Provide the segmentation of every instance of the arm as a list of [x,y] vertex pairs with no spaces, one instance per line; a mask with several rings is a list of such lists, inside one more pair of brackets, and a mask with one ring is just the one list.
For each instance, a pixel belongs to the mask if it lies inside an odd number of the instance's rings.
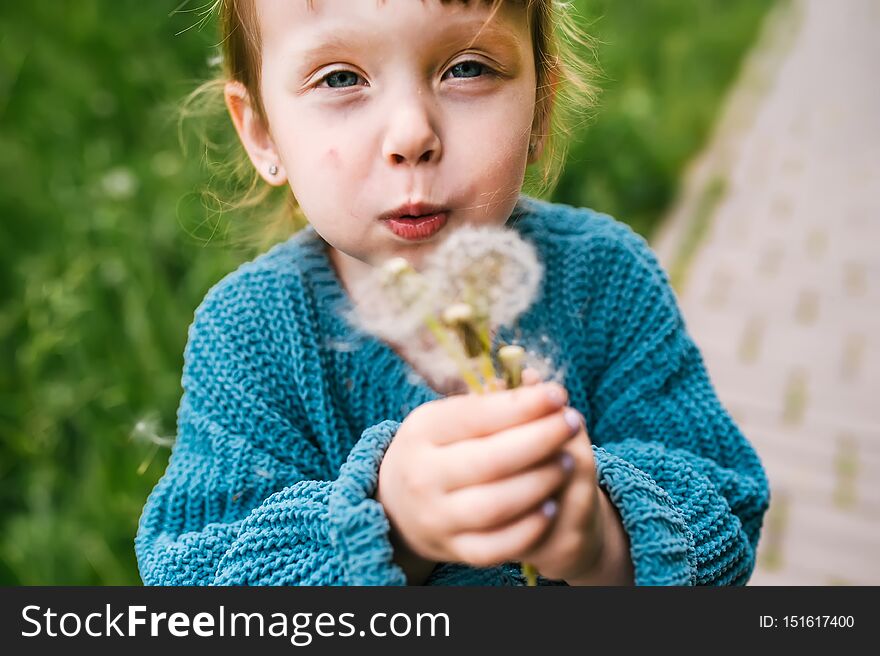
[[605,489],[600,487],[598,498],[599,510],[599,519],[602,523],[602,544],[599,552],[586,574],[565,580],[567,584],[573,586],[629,586],[635,584],[633,565],[630,555],[630,543],[618,511],[610,500]]
[[617,510],[628,538],[636,584],[687,585],[744,585],[752,573],[762,520],[769,503],[769,486],[759,458],[718,400],[704,368],[702,357],[688,334],[669,283],[645,242],[628,231],[609,251],[608,290],[597,299],[585,329],[610,335],[594,357],[604,364],[589,386],[588,432],[592,440],[599,482]]
[[252,327],[243,327],[209,307],[196,314],[185,356],[184,392],[178,415],[178,435],[167,470],[149,497],[140,520],[135,549],[142,578],[149,585],[405,585],[404,573],[392,561],[388,522],[381,505],[373,499],[379,465],[398,423],[388,420],[364,430],[337,471],[316,437],[301,428],[303,420],[284,391],[296,386],[290,377],[284,385],[266,375],[267,367],[256,352],[267,340],[254,341]]

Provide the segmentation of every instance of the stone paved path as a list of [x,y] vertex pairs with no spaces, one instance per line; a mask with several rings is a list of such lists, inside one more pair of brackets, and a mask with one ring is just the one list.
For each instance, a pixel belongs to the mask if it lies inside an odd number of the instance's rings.
[[[763,458],[771,483],[772,496],[752,585],[880,584],[880,0],[799,0],[789,14],[790,41],[774,61],[773,80],[764,87],[747,121],[732,119],[713,147],[725,149],[723,159],[709,155],[702,180],[692,181],[683,197],[695,198],[712,177],[726,180],[707,230],[677,289],[688,327],[702,351],[720,397]],[[655,246],[667,270],[672,268],[687,228],[680,216]]]

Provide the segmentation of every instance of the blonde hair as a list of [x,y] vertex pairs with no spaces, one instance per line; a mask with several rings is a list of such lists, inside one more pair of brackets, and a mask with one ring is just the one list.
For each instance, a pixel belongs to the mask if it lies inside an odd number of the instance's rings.
[[[291,235],[307,223],[289,186],[273,187],[264,182],[252,165],[226,117],[223,89],[227,81],[236,80],[245,87],[261,120],[268,125],[260,90],[261,48],[253,0],[214,0],[208,13],[217,17],[220,36],[222,70],[218,76],[202,84],[185,98],[180,111],[181,140],[183,122],[193,118],[206,119],[198,127],[198,136],[205,149],[206,161],[213,174],[204,196],[207,208],[221,214],[227,209],[242,210],[255,209],[262,228],[243,232],[243,241],[261,249]],[[598,96],[598,88],[592,83],[598,74],[595,58],[596,44],[577,24],[572,2],[560,0],[475,0],[491,7],[490,20],[504,2],[513,2],[527,10],[533,45],[537,85],[535,123],[543,133],[532,135],[542,140],[543,150],[534,172],[529,166],[524,187],[530,193],[540,196],[551,192],[561,174],[574,121],[578,119],[587,120]],[[440,0],[444,5],[454,2],[469,5],[472,0]],[[214,188],[217,179],[225,178],[225,188]],[[220,114],[222,129],[216,124]]]

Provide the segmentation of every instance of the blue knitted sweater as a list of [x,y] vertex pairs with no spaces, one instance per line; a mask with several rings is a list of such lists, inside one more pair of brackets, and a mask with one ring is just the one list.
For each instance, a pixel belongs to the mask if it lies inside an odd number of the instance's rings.
[[[388,519],[374,495],[380,462],[401,421],[418,405],[442,397],[383,341],[358,331],[343,319],[352,303],[328,258],[326,244],[310,226],[215,284],[196,311],[185,352],[177,436],[166,472],[148,497],[134,542],[140,573],[147,585],[406,585],[406,576],[392,560]],[[600,483],[619,512],[629,539],[637,585],[743,585],[750,577],[770,490],[760,459],[717,399],[698,351],[687,332],[666,276],[643,239],[609,216],[522,196],[507,224],[535,245],[546,271],[536,302],[515,324],[498,332],[502,340],[551,349],[573,405],[585,416]],[[477,569],[460,563],[439,563],[426,583],[440,585],[525,585],[517,563]]]

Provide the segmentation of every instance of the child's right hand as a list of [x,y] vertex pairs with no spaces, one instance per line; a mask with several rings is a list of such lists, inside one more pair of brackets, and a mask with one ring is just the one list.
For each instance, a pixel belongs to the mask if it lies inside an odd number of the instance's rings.
[[[541,508],[562,486],[570,475],[561,458],[566,442],[579,432],[563,418],[567,396],[564,388],[556,383],[537,384],[536,376],[524,376],[525,386],[512,390],[452,396],[423,404],[410,413],[399,428],[380,466],[376,498],[383,505],[392,527],[392,541],[411,556],[436,562],[462,562],[481,568],[513,560],[515,555],[530,550],[544,537],[553,520]],[[554,400],[547,392],[556,390],[558,397]]]

